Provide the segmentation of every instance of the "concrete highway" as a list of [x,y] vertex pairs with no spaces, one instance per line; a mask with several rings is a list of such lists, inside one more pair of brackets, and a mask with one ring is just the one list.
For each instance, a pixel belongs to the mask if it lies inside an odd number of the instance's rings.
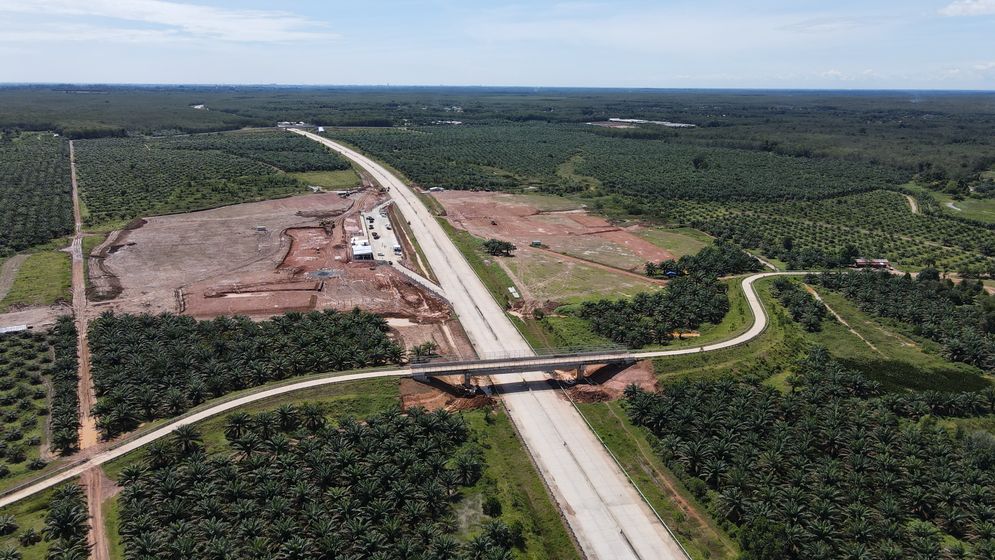
[[[660,522],[571,404],[553,391],[530,391],[505,392],[503,402],[586,556],[590,559],[647,560],[682,559],[688,557],[668,529]],[[464,328],[477,351],[487,354],[527,355],[532,349],[494,299],[425,205],[407,185],[378,163],[362,154],[316,134],[292,129],[296,133],[323,144],[358,164],[384,187],[388,186],[398,208],[410,226]],[[519,374],[524,386],[547,379],[542,371]]]
[[[129,440],[125,440],[89,457],[80,456],[57,471],[43,475],[40,479],[28,482],[5,492],[0,497],[0,507],[4,507],[34,494],[81,475],[88,470],[118,458],[147,444],[170,434],[181,426],[195,423],[251,403],[288,393],[330,384],[379,378],[408,376],[414,372],[411,368],[396,369],[347,374],[332,374],[268,389],[260,389],[249,394],[216,404],[208,408],[176,419],[167,424]],[[749,330],[731,340],[704,346],[705,351],[725,348],[748,341],[762,333],[767,323],[767,316],[753,286],[754,281],[763,277],[787,273],[766,273],[748,277],[742,282],[752,312],[756,319]],[[700,347],[650,352],[632,353],[634,357],[644,358],[676,355],[702,351]],[[586,427],[579,432],[585,434],[589,433]],[[513,376],[502,376],[502,380]]]
[[[687,558],[681,547],[641,498],[571,404],[554,392],[526,390],[508,391],[502,396],[513,420],[588,559],[644,559]],[[416,194],[384,168],[363,155],[318,136],[297,131],[323,143],[357,162],[382,183],[390,186],[399,209],[411,225],[431,266],[441,273],[438,278],[476,349],[485,354],[527,355],[532,350],[500,308]],[[259,400],[312,387],[355,380],[411,375],[411,368],[320,377],[252,393],[177,419],[159,428],[87,457],[83,456],[39,480],[27,483],[0,496],[0,508],[77,476],[91,468],[117,458],[169,434],[182,425],[191,424]],[[757,280],[777,273],[765,273],[745,278],[743,287],[756,321],[747,331],[733,339],[699,347],[630,354],[639,359],[715,350],[738,345],[764,332],[768,318],[752,284]],[[538,371],[502,376],[501,380],[528,388],[547,379],[544,373]]]

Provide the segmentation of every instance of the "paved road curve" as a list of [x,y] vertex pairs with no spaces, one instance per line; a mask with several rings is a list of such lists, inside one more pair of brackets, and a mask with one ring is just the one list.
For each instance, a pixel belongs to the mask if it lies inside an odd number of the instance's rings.
[[[677,541],[656,517],[571,404],[552,391],[534,391],[530,389],[504,393],[503,402],[588,559],[639,559],[646,560],[683,559],[687,557]],[[360,153],[318,135],[298,130],[292,130],[334,150],[360,165],[383,186],[388,186],[398,208],[410,225],[453,308],[478,352],[526,355],[531,348],[494,299],[424,204],[410,188],[378,163]],[[545,374],[539,371],[519,374],[524,388],[546,379]]]
[[[40,480],[4,494],[0,499],[0,507],[4,507],[22,499],[80,475],[87,470],[120,457],[153,441],[168,435],[181,426],[198,422],[248,404],[280,395],[314,387],[352,381],[389,377],[409,376],[413,371],[408,368],[348,374],[330,374],[324,377],[306,380],[270,389],[262,390],[219,404],[176,420],[153,431],[99,453],[88,459],[80,459],[68,465],[64,470],[51,474]],[[753,287],[753,281],[776,273],[766,273],[747,277],[742,284],[753,314],[758,318],[747,332],[728,341],[705,346],[705,351],[725,348],[748,341],[761,333],[767,324],[767,317]],[[654,357],[702,351],[699,347],[692,348],[635,354],[641,357]]]
[[192,424],[253,402],[296,391],[331,384],[387,377],[399,377],[411,374],[411,369],[396,369],[341,375],[332,374],[328,376],[282,386],[254,393],[216,405],[181,418],[141,436],[94,455],[88,459],[82,459],[59,471],[35,483],[23,487],[0,497],[1,508],[78,476],[90,469],[113,460],[170,434],[181,426]]

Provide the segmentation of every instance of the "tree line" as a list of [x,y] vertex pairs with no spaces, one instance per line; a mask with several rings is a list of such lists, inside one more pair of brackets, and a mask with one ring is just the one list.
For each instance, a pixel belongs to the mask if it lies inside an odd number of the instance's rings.
[[719,323],[730,309],[726,285],[709,275],[680,276],[670,282],[665,290],[654,292],[641,292],[629,299],[585,302],[580,307],[579,316],[589,322],[591,328],[596,334],[632,348],[638,348],[652,343],[663,344],[671,340],[675,334],[695,330],[704,323]]
[[206,400],[229,392],[308,373],[344,370],[403,362],[404,350],[388,336],[388,325],[383,317],[356,309],[350,312],[328,310],[305,313],[293,312],[257,323],[245,317],[220,317],[206,321],[166,313],[158,315],[131,315],[106,312],[91,323],[89,334],[94,382],[98,400],[94,408],[100,429],[108,437],[133,429],[141,422],[176,415]]
[[817,332],[822,330],[822,322],[829,315],[824,303],[818,300],[795,282],[782,276],[775,279],[772,285],[772,293],[788,311],[793,320],[797,322],[808,332]]
[[77,331],[73,318],[69,316],[62,316],[57,321],[50,336],[54,352],[54,360],[50,373],[53,388],[51,409],[51,446],[53,450],[66,454],[78,449],[78,433],[80,425],[79,417],[77,335]]
[[441,411],[430,413],[416,408],[403,415],[397,408],[359,420],[347,418],[335,423],[327,421],[319,408],[285,406],[269,413],[231,415],[224,430],[230,451],[207,449],[199,433],[187,425],[170,438],[151,445],[144,464],[126,468],[121,474],[121,536],[127,558],[198,558],[209,560],[281,558],[299,560],[340,559],[511,560],[513,548],[522,544],[521,532],[495,519],[464,543],[455,537],[454,505],[460,501],[460,489],[475,484],[483,471],[482,454],[462,417]]
[[[8,514],[0,515],[0,537],[9,535],[16,538],[17,546],[10,546],[0,549],[0,560],[21,560],[26,551],[30,558],[41,558],[42,551],[46,560],[86,560],[89,556],[90,547],[88,543],[89,519],[86,497],[81,487],[75,483],[68,483],[56,488],[47,503],[43,505],[44,517],[44,525],[40,534],[35,528],[29,527],[17,533],[19,528],[16,517]],[[47,550],[41,551],[28,550],[44,541],[48,543]]]
[[948,430],[929,415],[943,412],[923,405],[931,399],[962,404],[948,412],[972,416],[995,414],[995,391],[951,395],[898,393],[883,395],[878,385],[832,361],[824,349],[815,349],[788,380],[791,390],[782,393],[762,383],[731,379],[679,382],[656,394],[632,387],[626,391],[625,407],[631,420],[658,437],[656,448],[665,462],[739,541],[748,560],[816,560],[844,558],[932,560],[938,558],[995,559],[995,436],[983,431]]
[[73,228],[73,222],[68,144],[63,138],[54,138],[51,134],[0,132],[0,259],[70,233]]
[[693,255],[685,255],[676,260],[668,259],[658,263],[646,262],[645,271],[648,276],[656,278],[666,278],[685,275],[696,275],[707,274],[717,276],[722,276],[752,272],[757,272],[763,269],[762,263],[754,257],[750,255],[734,244],[724,239],[719,239],[712,245],[703,248],[697,253]]
[[810,276],[805,281],[837,291],[856,303],[864,312],[893,319],[905,324],[912,332],[938,342],[942,347],[944,356],[951,361],[967,363],[989,372],[995,369],[995,298],[987,294],[981,282],[964,280],[956,283],[948,279],[941,279],[936,269],[923,269],[914,280],[910,275],[897,276],[882,271],[836,272]]

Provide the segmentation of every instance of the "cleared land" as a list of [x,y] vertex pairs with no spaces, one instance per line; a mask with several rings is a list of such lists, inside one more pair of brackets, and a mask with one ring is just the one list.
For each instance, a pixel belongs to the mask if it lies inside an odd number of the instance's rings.
[[690,228],[667,228],[646,227],[636,230],[636,235],[660,247],[670,253],[676,258],[686,255],[694,254],[712,243],[712,237],[700,231]]
[[495,259],[506,271],[520,289],[524,298],[543,302],[552,301],[563,303],[573,303],[595,297],[622,297],[657,288],[658,284],[647,278],[631,275],[625,275],[550,252],[524,249],[517,251],[514,258],[499,258]]
[[552,197],[526,196],[499,193],[449,191],[433,194],[445,208],[447,219],[455,226],[484,239],[495,238],[513,242],[521,248],[526,247],[533,241],[539,241],[552,251],[624,270],[640,270],[646,261],[659,261],[672,258],[673,254],[635,235],[631,231],[611,224],[601,217],[588,214],[585,210],[565,199],[558,208],[550,209],[542,204],[541,199]]
[[374,266],[370,261],[352,262],[348,239],[363,232],[359,211],[372,209],[382,198],[369,190],[344,198],[334,194],[316,194],[226,207],[187,214],[155,217],[133,222],[128,228],[110,236],[90,257],[90,296],[94,314],[109,310],[134,313],[171,311],[205,319],[220,315],[247,315],[259,319],[286,312],[328,309],[347,310],[357,307],[387,316],[407,346],[431,340],[437,343],[442,354],[469,356],[473,353],[458,322],[453,320],[447,303],[388,266]]

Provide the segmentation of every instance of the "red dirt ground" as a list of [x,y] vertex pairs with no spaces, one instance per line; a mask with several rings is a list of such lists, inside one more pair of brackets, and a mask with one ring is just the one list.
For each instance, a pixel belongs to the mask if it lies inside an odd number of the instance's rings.
[[[618,366],[603,366],[596,369],[590,367],[587,380],[579,382],[568,390],[572,399],[579,402],[603,402],[620,398],[628,386],[634,384],[648,391],[656,391],[656,379],[651,361],[641,361],[620,371]],[[573,372],[558,374],[559,378],[572,378]]]
[[621,268],[632,270],[640,269],[646,261],[658,261],[673,258],[672,254],[633,234],[583,210],[542,211],[526,199],[502,193],[455,191],[432,193],[445,208],[448,220],[456,227],[483,238],[496,238],[510,241],[522,247],[537,239],[554,251]]
[[258,320],[286,312],[331,309],[347,311],[357,307],[393,318],[407,319],[407,324],[393,327],[406,346],[432,339],[449,355],[472,355],[472,347],[452,314],[448,302],[429,292],[389,266],[376,266],[370,261],[352,262],[347,240],[363,231],[358,212],[369,210],[382,201],[384,196],[370,189],[343,199],[335,194],[317,194],[257,203],[243,204],[201,212],[136,221],[132,228],[115,234],[101,249],[99,259],[91,258],[91,283],[103,287],[93,292],[91,312],[175,312],[206,319],[221,315],[245,315]]
[[494,402],[493,398],[478,394],[469,397],[463,396],[463,389],[457,385],[461,382],[461,378],[454,377],[449,379],[435,378],[430,383],[426,383],[407,378],[401,380],[400,387],[402,409],[405,410],[416,407],[421,407],[430,410],[444,409],[450,412],[480,408],[491,406]]

